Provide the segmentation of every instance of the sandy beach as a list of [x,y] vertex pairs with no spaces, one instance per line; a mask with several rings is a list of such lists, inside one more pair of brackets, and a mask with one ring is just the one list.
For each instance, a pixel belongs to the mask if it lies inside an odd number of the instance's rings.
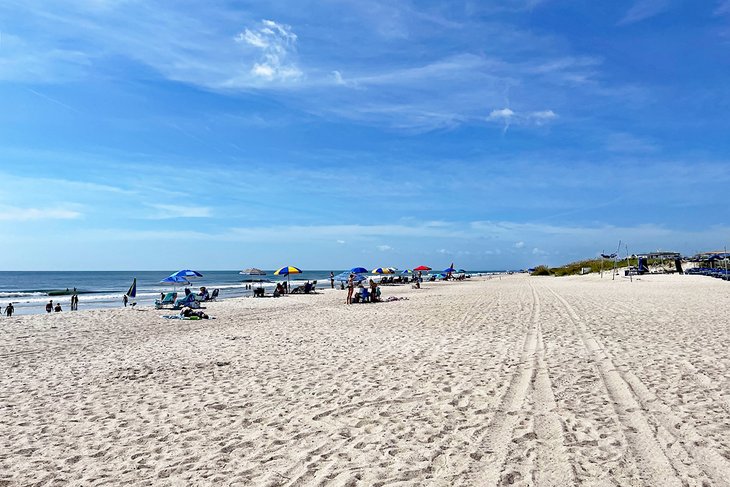
[[665,275],[626,279],[594,276],[542,278],[517,275],[460,282],[426,283],[421,291],[405,286],[383,287],[383,295],[409,298],[402,301],[346,306],[344,291],[265,299],[239,298],[207,305],[213,321],[162,320],[163,312],[151,309],[98,310],[0,319],[0,485],[146,485],[379,486],[383,485],[692,486],[730,486],[730,284],[706,277]]

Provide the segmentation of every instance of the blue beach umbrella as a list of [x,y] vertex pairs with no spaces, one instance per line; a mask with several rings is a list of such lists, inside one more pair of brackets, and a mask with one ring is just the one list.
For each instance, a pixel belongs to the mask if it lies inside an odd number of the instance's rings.
[[186,278],[181,276],[172,275],[167,277],[160,281],[161,284],[168,285],[172,285],[175,291],[177,285],[189,285],[191,284]]
[[457,270],[452,267],[447,268],[442,271],[444,273],[449,273],[454,272]]
[[171,277],[173,276],[182,277],[186,279],[193,279],[202,278],[203,276],[202,274],[198,272],[193,270],[185,269],[186,270],[181,270],[171,275]]
[[369,271],[366,268],[360,267],[355,267],[349,270],[351,271],[348,271],[355,274],[366,273]]
[[354,282],[359,282],[369,279],[366,275],[362,273],[353,273],[346,271],[341,273],[334,277],[335,281],[347,282],[349,278],[350,274],[354,274]]

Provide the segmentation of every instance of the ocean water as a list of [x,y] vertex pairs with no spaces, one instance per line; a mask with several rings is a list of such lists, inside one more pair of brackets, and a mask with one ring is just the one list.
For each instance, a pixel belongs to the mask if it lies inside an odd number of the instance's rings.
[[[133,279],[137,277],[137,304],[141,306],[151,306],[161,293],[177,290],[181,294],[185,286],[179,286],[175,289],[171,286],[160,284],[158,281],[177,271],[68,271],[50,272],[42,271],[24,272],[6,271],[0,272],[0,307],[4,308],[10,301],[14,305],[16,314],[45,313],[45,305],[50,299],[55,303],[60,302],[64,312],[70,310],[70,302],[74,289],[79,296],[79,310],[122,306],[122,299],[132,283]],[[191,280],[190,290],[196,291],[203,285],[210,291],[219,289],[219,299],[223,299],[250,295],[252,291],[246,287],[251,284],[251,280],[263,280],[262,285],[270,292],[279,281],[286,281],[286,276],[275,276],[272,269],[264,276],[241,276],[238,271],[200,271],[204,277],[199,279]],[[329,287],[330,270],[315,270],[289,276],[292,288],[307,281],[318,281],[317,287]],[[474,271],[479,273],[500,272],[498,271]],[[331,270],[336,275],[344,270]]]
[[[64,311],[70,310],[70,301],[75,288],[79,297],[79,310],[122,306],[122,298],[132,284],[133,279],[137,277],[137,303],[141,306],[151,306],[161,293],[176,290],[182,293],[185,286],[176,287],[160,284],[158,281],[177,271],[136,271],[26,272],[0,271],[0,306],[4,307],[12,301],[16,314],[28,314],[45,312],[45,305],[50,299],[55,303],[60,302]],[[220,290],[219,299],[250,295],[252,291],[246,288],[251,279],[263,279],[262,286],[271,290],[279,281],[286,281],[286,276],[275,276],[272,271],[267,271],[267,276],[241,276],[238,271],[200,271],[204,277],[199,279],[191,280],[190,290],[196,291],[203,285],[211,291],[216,288]],[[307,280],[318,280],[318,286],[329,285],[329,271],[306,271],[301,274],[289,276],[292,286],[301,284]]]

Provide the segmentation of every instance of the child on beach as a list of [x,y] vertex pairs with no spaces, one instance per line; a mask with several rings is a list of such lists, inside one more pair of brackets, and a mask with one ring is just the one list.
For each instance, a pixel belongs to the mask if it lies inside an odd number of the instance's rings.
[[47,302],[45,309],[47,313],[51,313],[53,310],[53,302],[51,299],[48,304]]

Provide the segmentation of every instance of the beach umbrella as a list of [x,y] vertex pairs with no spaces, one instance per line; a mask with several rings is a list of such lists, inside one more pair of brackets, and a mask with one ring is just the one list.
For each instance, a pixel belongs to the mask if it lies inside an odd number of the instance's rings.
[[292,266],[286,266],[276,270],[274,273],[276,275],[286,275],[287,277],[287,291],[289,288],[289,279],[290,274],[298,274],[302,272],[299,268]]
[[171,275],[171,277],[173,276],[182,277],[186,279],[193,279],[202,278],[203,276],[202,274],[198,272],[193,270],[185,269],[186,270],[181,270]]
[[[347,282],[351,273],[352,272],[346,271],[341,273],[334,277],[335,281]],[[367,275],[360,273],[354,273],[354,277],[353,279],[355,283],[368,279]]]
[[168,285],[172,285],[176,291],[176,285],[189,285],[191,284],[186,278],[181,276],[172,275],[167,277],[160,281],[161,284]]
[[255,268],[248,268],[238,273],[244,275],[266,275],[266,272],[262,270]]
[[412,271],[407,269],[401,272],[401,274],[408,274],[412,273]]
[[348,271],[355,274],[366,273],[369,271],[366,268],[360,267],[355,267],[349,270],[351,271]]
[[412,269],[415,271],[428,271],[433,270],[429,267],[424,265],[422,265]]
[[392,269],[391,271],[391,268],[386,268],[378,267],[380,268],[373,269],[372,272],[374,274],[390,274],[394,273]]
[[[238,273],[241,275],[254,276],[265,276],[266,272],[257,268],[248,268]],[[262,285],[263,279],[259,278],[260,279],[245,279],[244,282],[258,282],[260,288]]]
[[442,271],[444,273],[449,273],[454,272],[457,270],[452,267],[447,268]]

